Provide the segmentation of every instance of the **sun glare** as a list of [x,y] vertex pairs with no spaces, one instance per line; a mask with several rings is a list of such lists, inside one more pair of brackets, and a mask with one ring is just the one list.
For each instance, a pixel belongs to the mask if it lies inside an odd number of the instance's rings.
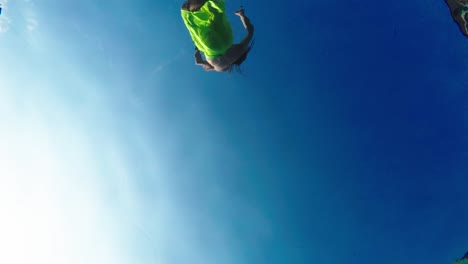
[[[46,122],[29,120],[24,118],[18,118],[7,127],[1,127],[0,170],[0,263],[17,264],[94,263],[122,263],[122,257],[118,250],[118,241],[114,235],[117,228],[111,219],[113,214],[104,205],[96,186],[98,180],[93,180],[93,164],[87,161],[94,159],[86,156],[92,153],[86,145],[86,139],[75,136],[76,140],[63,145],[64,141],[60,135],[46,127]],[[78,159],[78,163],[69,159]]]

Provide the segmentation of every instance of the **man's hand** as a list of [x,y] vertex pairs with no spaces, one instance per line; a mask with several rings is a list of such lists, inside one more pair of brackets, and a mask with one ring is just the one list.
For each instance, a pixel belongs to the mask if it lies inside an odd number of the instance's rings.
[[195,59],[201,58],[201,54],[199,50],[196,50],[195,53]]
[[196,65],[200,65],[201,66],[207,71],[215,70],[214,69],[214,67],[208,63],[209,62],[203,60],[202,57],[201,52],[197,49],[195,53],[195,61]]
[[197,63],[200,63],[202,60],[201,52],[197,49],[195,53],[195,58]]
[[209,71],[214,70],[214,67],[208,63],[204,63],[203,65],[202,63],[202,66],[205,71]]
[[240,16],[244,16],[244,12],[246,11],[242,8],[238,10],[235,12],[235,15]]

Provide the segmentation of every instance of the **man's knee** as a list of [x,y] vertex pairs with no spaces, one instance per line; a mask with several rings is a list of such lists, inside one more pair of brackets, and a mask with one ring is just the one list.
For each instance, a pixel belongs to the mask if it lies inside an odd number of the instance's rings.
[[181,7],[182,11],[183,10],[189,11],[190,7],[190,1],[187,1],[183,3]]
[[195,11],[201,8],[208,0],[188,0],[181,6],[182,10],[193,11]]

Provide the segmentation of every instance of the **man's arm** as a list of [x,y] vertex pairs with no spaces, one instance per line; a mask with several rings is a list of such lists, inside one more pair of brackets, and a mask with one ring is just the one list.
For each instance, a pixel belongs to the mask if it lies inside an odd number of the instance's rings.
[[250,19],[245,15],[244,10],[243,8],[242,8],[234,13],[239,17],[244,27],[247,31],[247,33],[243,39],[240,43],[242,45],[246,48],[247,48],[249,44],[252,40],[254,32],[254,27],[250,21]]
[[195,64],[203,67],[206,71],[210,71],[214,69],[215,68],[206,61],[204,60],[203,59],[199,50],[197,49],[196,48],[195,57]]
[[242,23],[247,31],[247,33],[243,39],[239,44],[235,44],[229,49],[225,55],[227,61],[228,61],[232,64],[249,49],[250,42],[252,41],[254,32],[254,27],[251,23],[249,18],[244,14],[244,9],[241,9],[235,12],[235,13],[240,19]]

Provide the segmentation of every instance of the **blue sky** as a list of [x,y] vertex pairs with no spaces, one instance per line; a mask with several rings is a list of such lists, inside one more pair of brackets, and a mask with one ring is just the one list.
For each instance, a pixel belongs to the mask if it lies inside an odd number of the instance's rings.
[[[194,65],[193,45],[179,15],[180,1],[64,1],[3,0],[4,11],[0,19],[0,221],[0,263],[204,263],[450,263],[468,250],[468,201],[466,195],[468,152],[467,64],[468,42],[456,28],[443,1],[400,1],[382,4],[368,1],[322,1],[264,2],[242,1],[255,27],[255,45],[243,67],[243,74],[207,73]],[[241,1],[226,2],[236,41],[246,33],[233,13]]]

